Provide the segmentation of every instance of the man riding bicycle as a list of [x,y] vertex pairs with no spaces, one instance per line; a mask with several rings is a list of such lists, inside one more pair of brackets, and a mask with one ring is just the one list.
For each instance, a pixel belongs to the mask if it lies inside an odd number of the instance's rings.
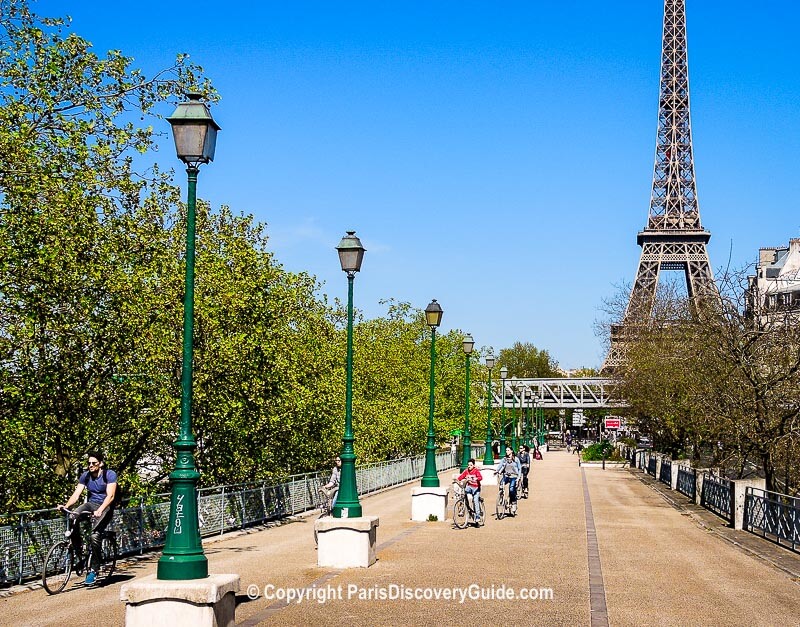
[[475,465],[475,458],[468,460],[467,469],[459,475],[457,480],[461,481],[466,479],[467,483],[465,490],[467,497],[472,499],[475,516],[475,524],[478,525],[478,522],[481,518],[480,495],[482,476],[479,469]]
[[510,447],[506,447],[506,456],[501,461],[496,472],[503,477],[500,489],[502,489],[506,483],[510,484],[509,489],[509,493],[510,503],[512,507],[512,511],[516,512],[517,490],[517,482],[518,478],[521,474],[521,465],[518,459],[514,455],[513,451]]
[[[85,583],[91,584],[95,583],[101,560],[101,537],[104,531],[113,518],[114,505],[117,488],[117,472],[104,468],[104,455],[99,452],[89,452],[88,457],[88,470],[83,472],[73,493],[64,505],[59,505],[57,509],[68,509],[77,502],[84,490],[88,490],[88,500],[75,509],[75,513],[92,512],[91,521],[91,534],[92,558],[86,578]],[[76,556],[82,553],[82,544],[79,529],[71,537]]]

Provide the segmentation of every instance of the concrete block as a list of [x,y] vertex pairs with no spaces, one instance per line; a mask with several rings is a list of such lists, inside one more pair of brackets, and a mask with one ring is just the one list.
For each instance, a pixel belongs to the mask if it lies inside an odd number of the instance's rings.
[[411,518],[414,521],[427,521],[431,515],[436,516],[439,522],[444,522],[447,516],[448,511],[447,507],[450,487],[423,487],[419,486],[412,489],[411,508],[412,509]]
[[711,473],[711,469],[707,468],[697,468],[696,471],[696,482],[695,503],[702,506],[702,493],[705,473],[707,472]]
[[745,502],[746,488],[750,487],[766,490],[766,480],[763,478],[754,478],[752,479],[739,479],[731,481],[731,509],[734,529],[744,529],[744,524]]
[[679,460],[673,459],[671,469],[671,484],[670,486],[672,490],[677,490],[677,486],[679,473],[683,460]]
[[365,516],[354,518],[336,518],[327,516],[315,520],[315,529],[318,538],[317,559],[319,567],[346,568],[367,568],[376,562],[376,556],[377,528],[379,524],[379,516]]
[[497,485],[497,476],[494,474],[497,468],[497,464],[493,465],[485,466],[480,462],[477,466],[481,473],[482,477],[482,485]]
[[[119,598],[126,603],[126,627],[233,627],[235,623],[235,596],[240,586],[240,577],[236,574],[212,575],[203,579],[189,580],[158,580],[155,575],[143,577],[122,586]],[[102,623],[102,617],[98,617],[98,621]]]

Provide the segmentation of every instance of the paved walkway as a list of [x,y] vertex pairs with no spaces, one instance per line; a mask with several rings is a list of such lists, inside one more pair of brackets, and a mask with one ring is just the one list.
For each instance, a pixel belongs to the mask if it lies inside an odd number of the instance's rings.
[[[363,499],[364,514],[380,516],[378,562],[370,568],[341,571],[317,568],[311,519],[230,535],[206,546],[211,572],[239,572],[242,584],[237,611],[237,625],[280,624],[429,625],[459,622],[469,625],[504,622],[549,625],[795,625],[800,624],[800,587],[796,577],[720,536],[677,503],[670,503],[638,473],[628,470],[577,467],[577,458],[564,452],[551,452],[533,466],[531,498],[521,502],[518,517],[499,521],[490,518],[483,529],[454,530],[449,523],[411,523],[409,485]],[[155,572],[157,556],[122,568],[113,583],[93,591],[74,585],[60,595],[49,597],[42,589],[25,592],[0,600],[0,623],[7,625],[122,625],[125,606],[118,600],[121,585],[135,577]],[[262,593],[269,584],[277,589],[314,587],[343,596],[323,603],[312,600],[290,605],[261,597],[251,600],[246,596],[248,585]],[[358,595],[446,593],[445,588],[496,597],[484,601],[357,599]],[[526,600],[498,598],[509,589],[553,596],[548,599]],[[486,503],[493,504],[495,488],[485,487]],[[452,473],[442,473],[443,485]]]

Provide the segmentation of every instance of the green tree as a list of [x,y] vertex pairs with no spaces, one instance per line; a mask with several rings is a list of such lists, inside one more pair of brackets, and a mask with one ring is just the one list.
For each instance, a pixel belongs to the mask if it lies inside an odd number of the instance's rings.
[[504,366],[508,367],[508,376],[520,378],[547,378],[560,376],[557,369],[559,364],[550,356],[547,350],[537,348],[530,343],[515,342],[511,348],[505,348],[501,350],[497,358],[496,367],[499,368]]
[[[142,176],[134,171],[135,158],[153,147],[153,129],[145,124],[154,117],[155,105],[199,83],[201,69],[188,64],[185,55],[155,77],[145,77],[117,50],[99,58],[86,40],[68,31],[64,20],[37,17],[23,0],[9,0],[0,4],[0,351],[0,382],[2,386],[0,446],[0,493],[10,507],[61,498],[87,448],[104,447],[116,460],[124,460],[129,438],[144,432],[161,408],[143,386],[122,389],[112,380],[131,348],[147,330],[141,319],[129,317],[132,293],[138,306],[147,307],[136,292],[148,273],[136,264],[152,247],[134,248],[161,213],[152,209],[176,202],[176,191],[156,167]],[[26,467],[29,476],[23,486],[13,476],[15,468]],[[46,480],[53,472],[64,478],[60,483]],[[123,232],[119,226],[135,224],[137,231]]]

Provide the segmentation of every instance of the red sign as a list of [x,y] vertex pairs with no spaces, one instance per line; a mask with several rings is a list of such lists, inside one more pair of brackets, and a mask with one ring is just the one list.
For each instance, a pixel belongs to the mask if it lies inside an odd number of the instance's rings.
[[620,418],[610,418],[606,417],[605,420],[605,427],[608,431],[608,429],[620,429]]

